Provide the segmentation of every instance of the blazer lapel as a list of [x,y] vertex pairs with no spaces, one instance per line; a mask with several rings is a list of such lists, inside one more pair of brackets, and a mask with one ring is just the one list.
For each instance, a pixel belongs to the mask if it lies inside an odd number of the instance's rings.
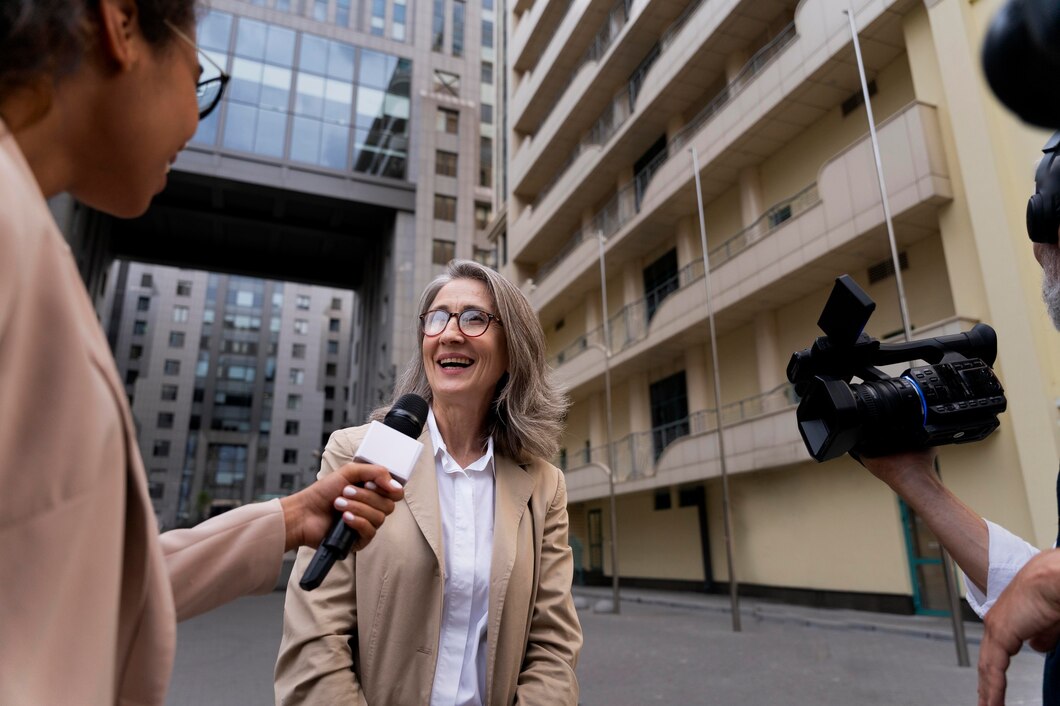
[[441,514],[434,455],[435,451],[431,442],[429,431],[425,428],[419,439],[423,443],[424,447],[411,476],[404,489],[406,503],[421,532],[434,552],[444,580],[446,570],[442,542]]
[[493,680],[497,651],[498,629],[501,624],[501,617],[507,592],[508,581],[513,569],[518,549],[518,529],[535,485],[533,478],[521,467],[509,458],[495,455],[495,509],[494,532],[490,574],[488,647],[486,695],[489,700],[493,689]]

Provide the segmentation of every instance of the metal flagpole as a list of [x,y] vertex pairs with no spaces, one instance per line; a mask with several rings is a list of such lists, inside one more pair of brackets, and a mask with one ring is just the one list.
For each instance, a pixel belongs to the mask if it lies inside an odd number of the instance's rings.
[[611,547],[613,606],[613,614],[620,614],[619,577],[617,545],[617,517],[614,478],[615,460],[614,456],[610,366],[611,352],[611,341],[607,300],[605,257],[605,239],[602,233],[598,233],[600,277],[601,281],[602,310],[604,335],[606,416],[607,421],[608,473],[610,512]]
[[726,457],[724,446],[718,353],[707,241],[697,152],[693,146],[690,150],[697,194],[701,244],[703,252],[704,274],[712,355],[717,434],[723,494],[723,515],[725,534],[727,565],[729,578],[732,624],[734,632],[741,632],[737,579],[734,572],[731,512]]
[[[843,12],[847,15],[857,62],[869,127],[870,136],[889,242],[898,295],[904,335],[906,341],[912,341],[911,328],[892,217],[886,192],[881,156],[862,55],[853,12],[848,3],[848,8]],[[963,622],[960,616],[960,607],[955,578],[952,571],[953,563],[947,551],[940,545],[942,557],[942,565],[950,611],[959,666],[968,667],[970,664]],[[938,474],[938,463],[936,459],[936,471]]]

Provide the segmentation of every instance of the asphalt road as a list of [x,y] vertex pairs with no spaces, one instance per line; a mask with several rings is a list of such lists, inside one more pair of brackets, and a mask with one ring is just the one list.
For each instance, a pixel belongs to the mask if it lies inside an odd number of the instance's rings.
[[[797,608],[744,602],[742,633],[732,633],[726,602],[721,598],[630,592],[619,616],[579,610],[586,641],[577,670],[584,706],[634,706],[657,703],[686,705],[778,706],[975,705],[978,625],[968,623],[973,668],[958,668],[947,620]],[[282,625],[283,593],[243,599],[182,624],[168,706],[240,706],[272,703],[272,670]],[[1009,672],[1009,705],[1039,704],[1042,656],[1026,650],[1017,656]]]

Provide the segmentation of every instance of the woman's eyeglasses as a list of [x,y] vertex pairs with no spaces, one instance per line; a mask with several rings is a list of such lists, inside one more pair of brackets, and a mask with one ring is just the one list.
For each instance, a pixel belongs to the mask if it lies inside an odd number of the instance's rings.
[[439,335],[443,332],[452,318],[456,317],[460,332],[467,337],[478,337],[484,334],[489,327],[490,323],[494,321],[501,326],[501,322],[496,316],[478,309],[468,309],[461,312],[453,313],[443,310],[432,310],[425,313],[420,316],[421,329],[425,336],[432,337]]
[[166,24],[175,35],[195,49],[200,60],[199,62],[200,70],[203,70],[203,60],[217,70],[217,75],[197,81],[196,90],[200,121],[204,119],[219,105],[230,76],[189,37],[182,31],[167,20]]

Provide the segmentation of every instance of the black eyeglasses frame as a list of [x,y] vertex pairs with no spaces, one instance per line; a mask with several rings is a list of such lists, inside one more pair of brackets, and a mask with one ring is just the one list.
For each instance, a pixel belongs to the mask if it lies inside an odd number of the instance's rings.
[[[470,308],[459,312],[450,312],[443,309],[433,309],[423,313],[419,317],[420,325],[420,329],[424,336],[431,338],[437,337],[443,333],[448,326],[449,321],[456,316],[458,328],[462,335],[471,338],[477,338],[485,334],[489,329],[491,323],[496,322],[497,325],[503,326],[502,321],[496,316],[483,310],[474,308]],[[464,315],[472,312],[487,316],[487,323],[482,332],[475,334],[471,334],[464,330],[462,319]],[[435,313],[445,313],[448,317],[445,323],[437,333],[431,334],[426,331],[426,317]]]

